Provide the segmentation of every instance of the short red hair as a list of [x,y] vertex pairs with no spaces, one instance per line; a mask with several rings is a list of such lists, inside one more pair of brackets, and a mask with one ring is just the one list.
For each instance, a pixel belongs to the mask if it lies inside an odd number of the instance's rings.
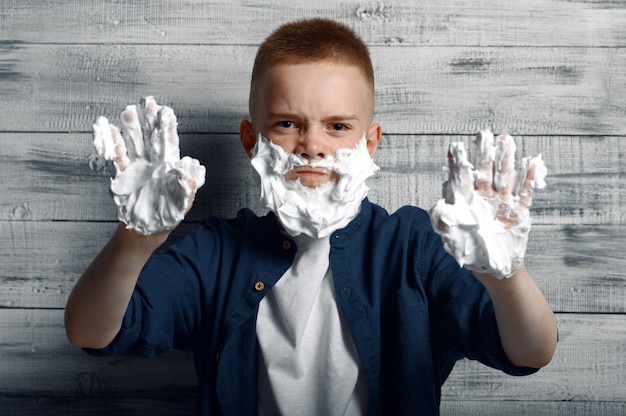
[[281,64],[296,64],[320,62],[328,62],[356,67],[360,69],[371,91],[372,99],[374,95],[374,72],[368,48],[352,29],[345,25],[332,20],[319,18],[313,18],[288,23],[281,26],[268,36],[258,49],[251,76],[251,92],[253,91],[256,81],[267,73],[269,69]]

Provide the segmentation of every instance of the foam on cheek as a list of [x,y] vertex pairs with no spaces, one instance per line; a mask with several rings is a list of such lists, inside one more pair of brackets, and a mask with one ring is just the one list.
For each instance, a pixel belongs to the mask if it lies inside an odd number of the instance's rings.
[[[333,157],[309,163],[309,161],[296,154],[288,154],[279,146],[273,144],[259,134],[251,162],[261,179],[261,198],[278,217],[286,231],[293,236],[305,234],[315,238],[320,238],[330,235],[333,231],[345,227],[359,212],[361,203],[369,191],[364,181],[380,169],[374,163],[367,150],[365,135],[354,149],[339,149]],[[300,180],[285,181],[285,174],[295,167],[308,165],[329,170],[339,173],[339,180],[327,182],[313,189],[300,184]]]

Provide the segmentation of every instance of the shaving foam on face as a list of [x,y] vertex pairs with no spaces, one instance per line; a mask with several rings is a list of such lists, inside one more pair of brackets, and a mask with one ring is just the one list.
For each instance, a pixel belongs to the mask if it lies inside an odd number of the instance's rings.
[[[452,143],[449,148],[450,170],[454,172],[444,186],[444,198],[440,199],[429,212],[433,228],[441,235],[445,250],[454,257],[460,265],[476,272],[490,274],[500,279],[511,277],[519,270],[525,255],[531,223],[529,209],[531,202],[530,189],[542,189],[545,185],[546,168],[541,156],[524,158],[519,171],[512,170],[508,177],[510,182],[504,183],[498,175],[479,169],[474,171],[474,166],[468,162],[463,143]],[[503,169],[498,164],[498,158],[504,153],[502,148],[491,148],[493,142],[484,131],[476,137],[480,143],[475,143],[473,149],[482,153],[474,156],[474,163],[485,165],[484,157],[496,157],[492,162],[496,172]],[[504,187],[511,190],[504,201],[499,193],[490,198],[481,195],[474,188],[474,183],[493,179],[495,188],[500,189]],[[506,136],[497,142],[499,146],[513,146]],[[503,222],[498,218],[504,210],[507,214],[508,223]],[[527,175],[529,169],[533,169],[532,175]],[[525,180],[531,181],[523,186]],[[508,149],[514,152],[514,146]],[[506,163],[513,163],[511,158]]]
[[[365,182],[380,169],[373,161],[367,149],[365,134],[354,149],[338,149],[334,157],[329,156],[324,159],[312,162],[294,153],[287,154],[280,146],[275,145],[259,134],[253,152],[252,164],[261,179],[261,198],[269,209],[275,213],[287,233],[293,237],[304,234],[314,238],[323,238],[335,231],[346,226],[359,212],[361,204],[369,189]],[[314,188],[306,187],[298,180],[287,181],[284,175],[295,167],[308,166],[327,169],[336,172],[339,176],[338,181],[330,181]]]

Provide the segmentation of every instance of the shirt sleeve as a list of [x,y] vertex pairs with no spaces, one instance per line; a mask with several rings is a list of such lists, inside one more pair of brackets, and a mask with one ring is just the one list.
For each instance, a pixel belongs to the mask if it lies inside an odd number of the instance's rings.
[[121,329],[111,344],[102,349],[84,349],[91,355],[115,355],[120,354],[147,357],[156,356],[174,349],[191,350],[194,338],[201,328],[201,307],[209,292],[205,284],[208,265],[215,242],[205,227],[199,227],[182,240],[174,244],[162,254],[152,256],[142,270],[124,316]]
[[444,379],[448,375],[457,360],[464,358],[475,360],[511,375],[529,375],[539,370],[534,368],[514,366],[507,357],[501,342],[492,301],[484,286],[476,279],[470,271],[459,266],[455,259],[445,252],[439,236],[433,232],[427,234],[426,250],[429,254],[430,266],[428,279],[429,283],[429,293],[431,297],[432,331],[437,344]]

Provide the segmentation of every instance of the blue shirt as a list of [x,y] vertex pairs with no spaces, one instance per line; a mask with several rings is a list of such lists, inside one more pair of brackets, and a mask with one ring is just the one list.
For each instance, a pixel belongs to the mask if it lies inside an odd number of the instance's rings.
[[[506,357],[501,344],[491,300],[481,283],[444,251],[440,238],[432,229],[427,213],[417,207],[403,207],[391,215],[365,199],[358,216],[346,227],[333,233],[331,239],[330,261],[338,304],[353,337],[367,382],[370,414],[405,414],[438,415],[442,385],[460,358],[474,359],[512,375],[526,375],[538,370],[513,366]],[[124,318],[122,328],[113,343],[103,350],[87,350],[93,354],[124,354],[151,357],[175,348],[192,351],[199,385],[198,412],[203,415],[252,415],[257,413],[257,356],[256,319],[259,302],[290,266],[297,249],[296,244],[281,231],[273,213],[260,217],[245,208],[235,218],[227,220],[216,216],[207,218],[192,232],[161,255],[153,256],[143,269]]]

